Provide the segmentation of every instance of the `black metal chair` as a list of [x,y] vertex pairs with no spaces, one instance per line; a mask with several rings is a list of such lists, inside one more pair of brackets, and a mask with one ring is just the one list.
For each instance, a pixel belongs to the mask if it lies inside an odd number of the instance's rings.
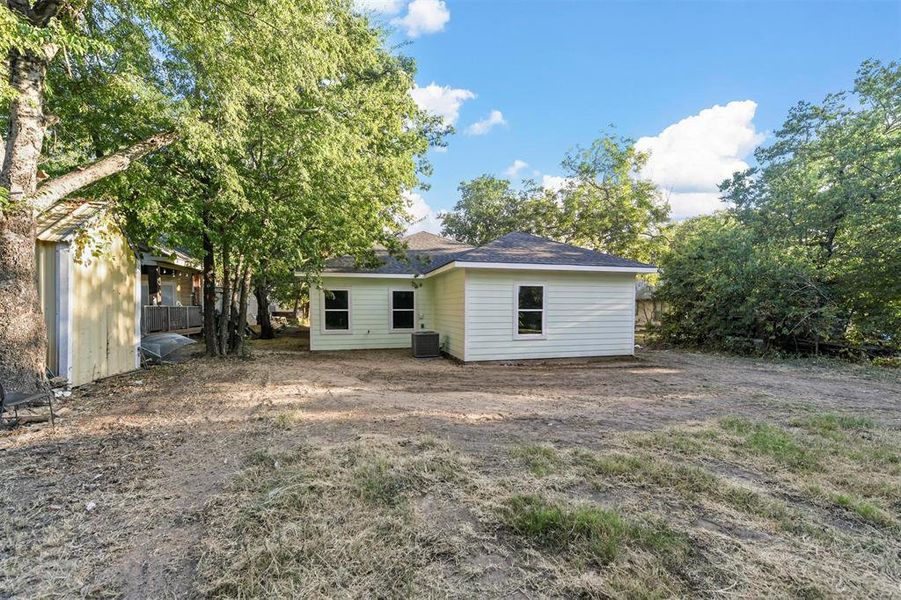
[[56,426],[54,422],[55,417],[53,409],[53,392],[49,390],[31,393],[17,392],[6,391],[1,382],[0,385],[0,425],[8,427],[13,427],[19,423],[19,418],[18,411],[20,407],[49,405],[50,415],[50,422],[52,426]]

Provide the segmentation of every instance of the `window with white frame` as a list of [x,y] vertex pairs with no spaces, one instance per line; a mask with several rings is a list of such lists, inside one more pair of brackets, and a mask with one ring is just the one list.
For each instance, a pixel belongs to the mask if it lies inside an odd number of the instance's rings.
[[350,332],[351,313],[350,306],[350,291],[346,289],[341,290],[323,290],[323,330],[330,332]]
[[390,308],[391,330],[410,330],[414,329],[415,319],[415,292],[412,290],[390,290]]
[[516,337],[541,337],[545,335],[545,297],[543,285],[517,284],[515,288],[516,320],[515,333]]

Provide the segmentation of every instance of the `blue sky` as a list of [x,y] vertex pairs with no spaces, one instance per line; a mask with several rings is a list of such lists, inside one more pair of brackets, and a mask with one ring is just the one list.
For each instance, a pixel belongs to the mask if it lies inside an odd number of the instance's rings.
[[656,181],[669,195],[676,219],[716,209],[716,182],[752,161],[752,150],[782,123],[789,108],[801,99],[819,101],[828,92],[850,88],[858,65],[866,58],[901,59],[901,1],[857,2],[641,2],[586,0],[551,1],[439,0],[357,0],[374,18],[392,27],[392,43],[403,44],[399,51],[416,58],[419,69],[414,97],[421,106],[445,117],[457,127],[445,152],[429,152],[434,169],[429,189],[415,191],[413,212],[423,219],[413,229],[438,230],[437,213],[454,206],[459,182],[485,173],[534,178],[551,186],[560,184],[560,161],[569,148],[589,143],[612,124],[617,133],[639,140],[652,157],[645,175]]

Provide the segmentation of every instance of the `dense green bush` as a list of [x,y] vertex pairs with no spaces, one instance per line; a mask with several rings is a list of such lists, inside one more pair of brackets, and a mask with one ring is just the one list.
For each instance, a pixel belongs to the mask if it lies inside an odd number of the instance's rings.
[[835,312],[826,290],[816,282],[814,270],[805,258],[760,238],[749,228],[726,213],[692,220],[681,225],[671,251],[660,263],[664,278],[658,295],[668,307],[659,330],[670,341],[683,345],[722,348],[737,351],[749,351],[755,348],[755,340],[762,340],[765,345],[790,343],[795,339],[810,339],[826,335],[835,325]]
[[800,342],[832,342],[844,345],[901,349],[901,103],[901,67],[868,62],[861,66],[853,94],[830,94],[820,106],[802,103],[793,109],[772,143],[756,151],[758,167],[735,175],[719,187],[730,208],[714,216],[693,219],[676,226],[669,254],[661,260],[662,284],[658,293],[669,309],[659,330],[665,339],[678,344],[718,347],[741,351],[772,345],[793,349]]

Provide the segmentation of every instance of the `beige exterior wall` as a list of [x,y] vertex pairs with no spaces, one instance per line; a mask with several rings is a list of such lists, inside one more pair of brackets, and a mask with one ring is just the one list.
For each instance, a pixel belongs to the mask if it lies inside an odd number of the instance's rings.
[[411,331],[392,331],[390,327],[390,311],[389,294],[391,289],[415,290],[416,329],[432,329],[434,320],[431,289],[424,281],[402,278],[328,277],[323,279],[322,286],[327,289],[350,290],[350,330],[346,332],[326,332],[323,328],[323,303],[324,293],[322,289],[313,290],[310,301],[310,350],[374,349],[379,348],[406,348],[411,346]]
[[137,332],[139,320],[136,304],[136,294],[138,294],[137,259],[122,234],[117,231],[96,257],[92,255],[88,247],[81,254],[82,261],[73,255],[70,274],[70,283],[72,287],[71,328],[73,354],[70,382],[75,386],[97,379],[137,368],[139,336]]
[[[634,354],[635,290],[633,274],[586,272],[554,272],[542,271],[469,269],[466,274],[466,361],[629,355]],[[516,284],[545,285],[546,336],[542,339],[519,339],[514,333],[515,310],[513,289]]]
[[38,241],[36,247],[36,255],[38,279],[38,289],[48,337],[47,358],[47,366],[54,373],[58,373],[59,365],[59,349],[57,323],[58,314],[57,309],[58,283],[57,254],[57,243]]
[[463,269],[453,269],[444,273],[425,279],[426,286],[430,287],[433,301],[434,324],[430,327],[439,333],[442,350],[461,360],[465,360],[465,331],[464,324],[465,302],[465,273]]
[[[193,305],[193,274],[188,272],[177,271],[175,275],[160,275],[159,280],[161,286],[166,285],[172,285],[175,289],[176,305],[187,306]],[[142,304],[146,305],[149,304],[148,292],[149,284],[148,275],[141,275],[142,297]]]

